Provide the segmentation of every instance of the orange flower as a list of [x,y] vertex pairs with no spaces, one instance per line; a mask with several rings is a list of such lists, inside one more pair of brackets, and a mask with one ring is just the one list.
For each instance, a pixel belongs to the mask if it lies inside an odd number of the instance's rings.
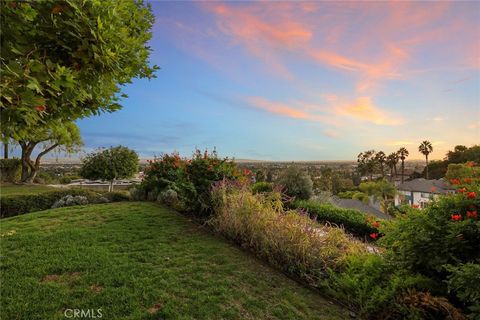
[[376,222],[372,223],[372,227],[377,228],[381,225],[380,224],[378,221],[374,221]]
[[471,167],[475,166],[475,162],[471,161],[468,161],[465,165],[469,167]]
[[470,184],[472,181],[472,179],[470,178],[465,178],[463,179],[464,183]]
[[467,191],[466,188],[460,188],[462,189],[458,189],[457,192],[459,193],[463,193]]
[[40,106],[36,106],[35,109],[39,112],[44,112],[46,109],[47,108],[43,105],[38,105]]

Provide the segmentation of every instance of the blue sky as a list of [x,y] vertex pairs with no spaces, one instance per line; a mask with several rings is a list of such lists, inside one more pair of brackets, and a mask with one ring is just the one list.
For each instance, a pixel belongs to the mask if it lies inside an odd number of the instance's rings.
[[244,159],[285,160],[353,160],[359,152],[371,148],[390,152],[404,146],[411,150],[411,159],[421,158],[416,146],[425,138],[435,143],[432,158],[440,158],[456,144],[471,145],[480,141],[480,43],[480,2],[370,2],[366,3],[342,2],[153,2],[152,6],[156,17],[153,33],[151,62],[161,67],[154,80],[136,80],[124,90],[130,97],[122,102],[124,108],[118,112],[78,121],[87,150],[121,144],[133,148],[144,158],[175,150],[188,157],[196,146],[202,149],[216,147],[222,155]]

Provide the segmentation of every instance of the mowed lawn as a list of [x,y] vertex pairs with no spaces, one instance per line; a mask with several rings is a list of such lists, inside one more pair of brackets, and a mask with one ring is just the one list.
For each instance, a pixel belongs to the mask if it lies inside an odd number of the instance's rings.
[[221,238],[213,235],[184,216],[153,203],[137,202],[116,203],[73,207],[43,211],[1,220],[1,319],[66,319],[63,312],[68,309],[100,309],[104,319],[348,319],[348,311],[327,301],[318,294],[302,286]]

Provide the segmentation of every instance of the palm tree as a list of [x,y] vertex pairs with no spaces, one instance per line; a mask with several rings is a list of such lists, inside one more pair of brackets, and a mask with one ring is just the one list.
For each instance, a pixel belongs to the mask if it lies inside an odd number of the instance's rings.
[[390,168],[390,173],[391,179],[392,181],[397,174],[397,164],[399,160],[398,154],[395,151],[387,156],[386,161],[387,166]]
[[418,149],[425,157],[426,159],[426,177],[427,181],[429,179],[428,164],[428,158],[429,154],[433,152],[433,148],[431,143],[429,141],[425,140],[420,145]]
[[386,162],[386,156],[384,152],[382,151],[380,151],[375,154],[375,161],[379,164],[382,177],[383,178],[385,177],[384,166],[384,165]]
[[398,155],[401,161],[401,174],[402,172],[401,182],[403,185],[404,179],[404,162],[406,158],[409,154],[408,150],[404,147],[401,147],[397,152]]
[[368,150],[359,154],[358,153],[357,160],[358,165],[357,168],[358,170],[361,175],[366,175],[370,177],[370,180],[372,180],[373,173],[375,165],[375,150]]

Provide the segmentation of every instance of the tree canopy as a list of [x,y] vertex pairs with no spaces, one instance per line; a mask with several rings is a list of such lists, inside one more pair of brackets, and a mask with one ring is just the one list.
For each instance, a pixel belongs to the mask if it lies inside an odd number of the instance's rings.
[[84,178],[93,179],[98,179],[110,181],[110,190],[112,187],[114,180],[119,179],[130,178],[138,171],[139,159],[135,151],[134,151],[122,146],[117,146],[89,154],[88,156],[83,159],[83,164],[80,173]]
[[[24,148],[35,148],[34,142],[43,140],[39,135],[51,134],[54,127],[56,145],[68,144],[71,137],[69,130],[77,119],[120,109],[121,99],[127,97],[122,92],[122,86],[128,83],[134,78],[152,78],[157,67],[150,66],[149,57],[151,50],[148,45],[154,20],[150,5],[140,0],[93,0],[89,1],[77,0],[45,0],[41,1],[1,1],[1,54],[0,109],[1,139],[5,142],[12,141],[18,143],[22,148],[22,157],[29,152]],[[26,158],[21,161],[26,171],[25,165],[32,160]],[[59,128],[61,123],[67,124],[63,129]]]
[[44,1],[1,1],[1,77],[0,88],[2,92],[0,106],[2,114],[1,120],[3,136],[11,137],[18,141],[28,136],[28,128],[35,125],[42,125],[52,119],[57,118],[72,120],[82,117],[98,114],[103,111],[110,112],[120,109],[121,85],[128,83],[133,77],[144,77],[151,78],[156,67],[150,67],[148,59],[151,50],[146,44],[151,36],[150,29],[155,21],[149,6],[140,1],[115,1],[48,0]]

